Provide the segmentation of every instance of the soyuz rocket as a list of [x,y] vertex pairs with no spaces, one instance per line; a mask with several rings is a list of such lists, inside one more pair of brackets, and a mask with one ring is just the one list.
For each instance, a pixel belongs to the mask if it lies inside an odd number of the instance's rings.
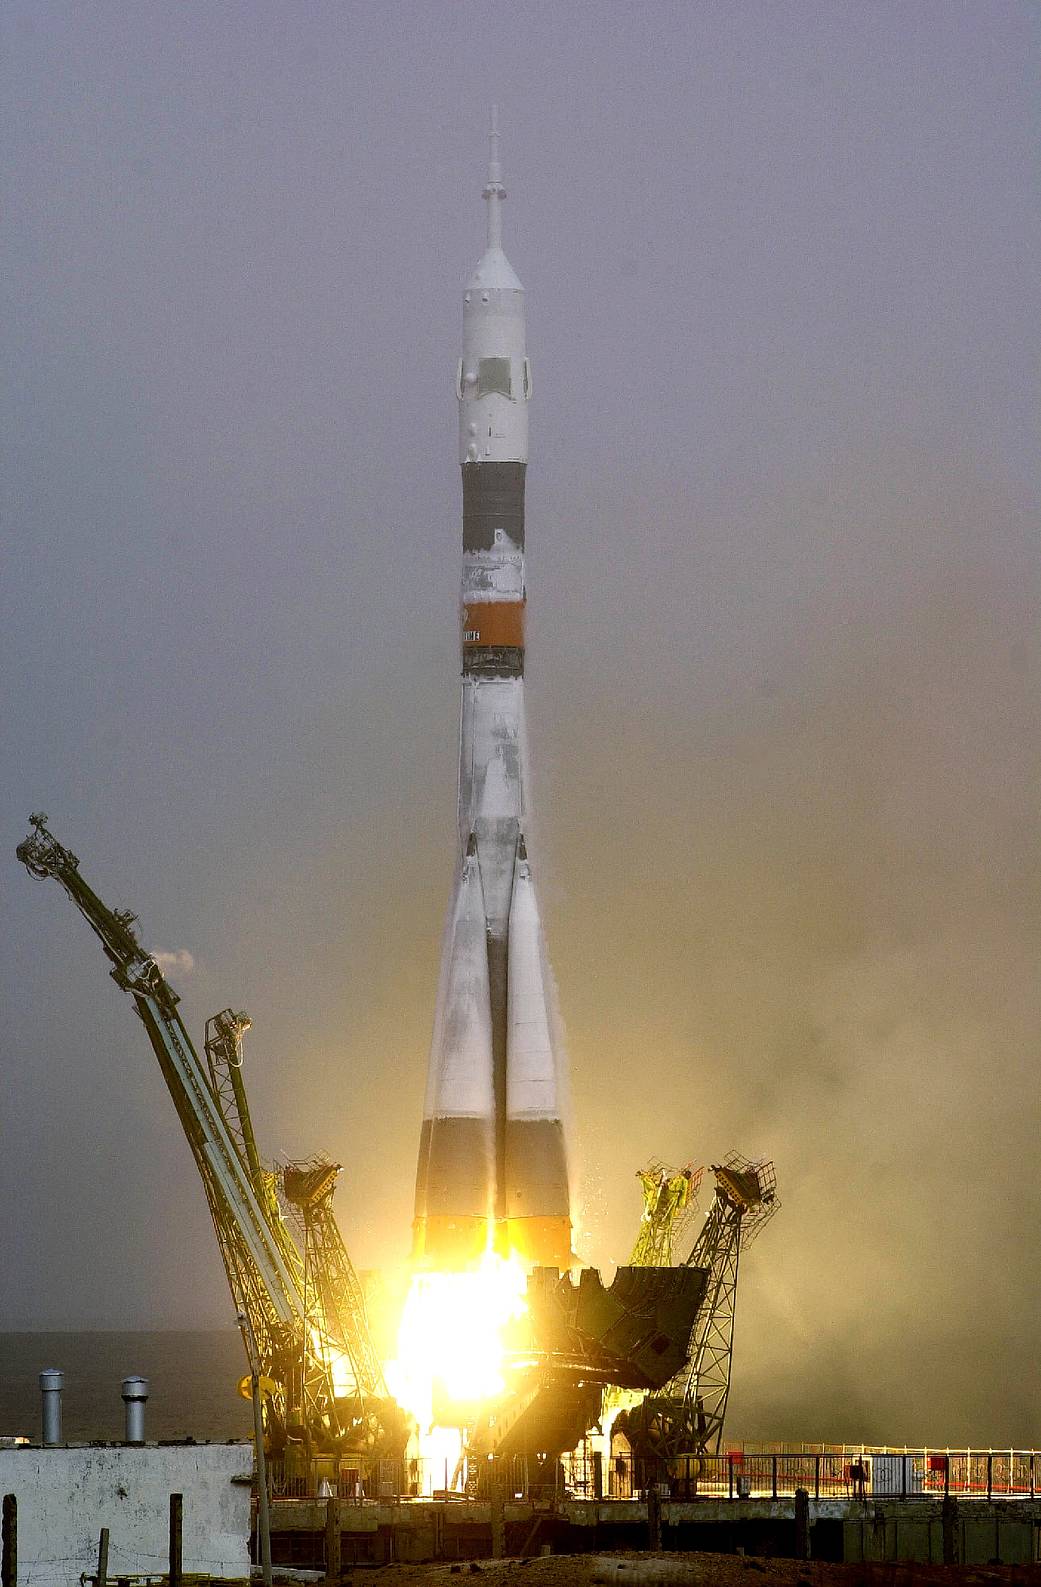
[[524,498],[532,372],[526,352],[524,290],[502,249],[502,184],[496,112],[492,111],[488,175],[486,248],[464,292],[462,353],[456,376],[462,479],[461,696],[458,793],[458,862],[445,931],[417,1172],[412,1259],[429,1269],[461,1268],[491,1249],[533,1264],[566,1268],[572,1262],[569,1185],[547,965],[530,855],[524,702]]

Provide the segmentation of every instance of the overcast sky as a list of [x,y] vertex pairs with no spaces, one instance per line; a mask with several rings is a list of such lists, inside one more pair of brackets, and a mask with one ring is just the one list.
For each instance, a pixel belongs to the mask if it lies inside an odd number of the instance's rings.
[[232,1312],[199,1181],[143,1032],[88,929],[53,883],[33,883],[13,859],[30,810],[43,809],[106,902],[136,909],[146,946],[191,954],[195,968],[174,975],[192,1033],[228,1002],[252,1014],[246,1075],[263,1150],[342,1160],[339,1219],[359,1266],[405,1258],[442,919],[453,871],[460,531],[454,400],[463,282],[481,249],[487,104],[501,102],[508,253],[526,287],[535,388],[528,490],[529,724],[540,825],[537,872],[569,1046],[581,1252],[597,1264],[625,1260],[640,1213],[636,1169],[648,1159],[716,1161],[731,1148],[775,1158],[783,1207],[744,1266],[730,1427],[745,1436],[995,1443],[1041,1441],[1037,1370],[1039,1226],[1038,877],[1038,8],[1011,0],[488,4],[257,0],[182,4],[8,0],[2,23],[6,393],[2,879],[4,938],[0,1325],[10,1328],[224,1326]]

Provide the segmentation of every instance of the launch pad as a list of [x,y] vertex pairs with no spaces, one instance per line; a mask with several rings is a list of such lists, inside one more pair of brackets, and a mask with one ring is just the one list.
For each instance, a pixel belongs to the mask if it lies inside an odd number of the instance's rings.
[[685,1262],[669,1261],[675,1226],[690,1215],[702,1174],[655,1165],[640,1173],[646,1203],[631,1262],[606,1286],[595,1269],[532,1268],[488,1252],[481,1262],[447,1272],[415,1271],[398,1331],[397,1357],[381,1360],[370,1331],[365,1296],[331,1210],[339,1166],[320,1157],[271,1171],[260,1160],[242,1073],[242,1039],[251,1021],[228,1008],[208,1021],[204,1066],[179,1015],[178,999],[153,958],[140,950],[131,912],[109,910],[80,874],[79,861],[36,815],[18,856],[34,876],[57,879],[102,942],[117,984],[132,997],[154,1049],[202,1178],[246,1344],[251,1373],[243,1382],[263,1418],[266,1447],[310,1493],[326,1482],[375,1496],[383,1463],[403,1461],[410,1445],[416,1463],[444,1461],[443,1488],[476,1494],[496,1462],[520,1458],[548,1472],[596,1426],[602,1462],[612,1456],[612,1424],[641,1461],[666,1476],[691,1455],[719,1449],[729,1380],[739,1253],[776,1209],[773,1169],[733,1154],[717,1167],[714,1203]]

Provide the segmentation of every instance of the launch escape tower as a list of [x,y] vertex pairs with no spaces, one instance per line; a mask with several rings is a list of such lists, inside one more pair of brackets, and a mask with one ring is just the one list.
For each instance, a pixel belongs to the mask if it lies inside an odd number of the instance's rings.
[[533,384],[525,343],[524,291],[502,248],[503,187],[496,114],[493,109],[488,174],[486,247],[463,294],[463,349],[457,371],[462,481],[461,692],[458,795],[458,863],[444,940],[417,1171],[413,1248],[415,1261],[439,1269],[466,1265],[491,1247],[529,1263],[564,1269],[572,1262],[569,1188],[545,950],[531,863],[524,713],[525,524],[524,491],[528,451],[527,408]]

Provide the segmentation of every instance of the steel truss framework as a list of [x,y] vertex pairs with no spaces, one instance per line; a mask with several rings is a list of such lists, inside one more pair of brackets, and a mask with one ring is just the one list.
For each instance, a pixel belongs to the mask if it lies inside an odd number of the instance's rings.
[[303,1288],[306,1325],[312,1349],[312,1373],[323,1382],[337,1383],[343,1390],[340,1400],[354,1399],[357,1414],[367,1399],[386,1399],[388,1392],[383,1372],[368,1329],[363,1290],[347,1252],[331,1206],[340,1166],[319,1155],[302,1164],[287,1164],[280,1173],[280,1192],[296,1221],[303,1243]]
[[716,1180],[714,1202],[684,1264],[708,1270],[709,1276],[705,1296],[692,1333],[688,1364],[660,1394],[652,1394],[619,1415],[615,1427],[627,1437],[645,1481],[655,1481],[654,1472],[666,1471],[671,1475],[697,1476],[698,1456],[719,1453],[731,1378],[734,1325],[741,1254],[777,1209],[775,1172],[772,1163],[750,1161],[734,1152],[720,1165],[712,1165]]
[[772,1163],[754,1163],[732,1152],[721,1166],[712,1165],[717,1180],[714,1203],[687,1259],[687,1265],[707,1267],[710,1273],[706,1297],[695,1326],[688,1368],[670,1386],[675,1397],[683,1400],[685,1426],[695,1432],[698,1450],[719,1453],[730,1385],[739,1266],[742,1247],[747,1247],[777,1209],[775,1172]]
[[679,1170],[674,1170],[653,1159],[645,1169],[638,1171],[644,1198],[644,1207],[640,1227],[629,1262],[634,1267],[663,1267],[672,1265],[674,1243],[689,1223],[696,1208],[704,1170],[689,1163]]
[[[200,1175],[236,1310],[247,1317],[258,1360],[265,1382],[265,1419],[269,1436],[277,1445],[292,1432],[307,1443],[334,1444],[358,1431],[359,1418],[353,1413],[345,1430],[338,1421],[331,1345],[339,1346],[354,1374],[358,1396],[387,1394],[367,1328],[361,1292],[331,1212],[331,1183],[320,1216],[321,1229],[309,1270],[282,1217],[275,1191],[275,1176],[260,1164],[241,1075],[241,1036],[249,1026],[248,1017],[227,1008],[207,1022],[206,1065],[202,1063],[177,1010],[178,999],[153,958],[142,950],[133,929],[137,919],[130,911],[111,911],[80,876],[78,858],[52,836],[41,813],[31,816],[31,832],[16,853],[33,876],[56,879],[101,941],[117,985],[130,995],[147,1032]],[[365,1418],[364,1445],[372,1448],[381,1430],[375,1404]]]

